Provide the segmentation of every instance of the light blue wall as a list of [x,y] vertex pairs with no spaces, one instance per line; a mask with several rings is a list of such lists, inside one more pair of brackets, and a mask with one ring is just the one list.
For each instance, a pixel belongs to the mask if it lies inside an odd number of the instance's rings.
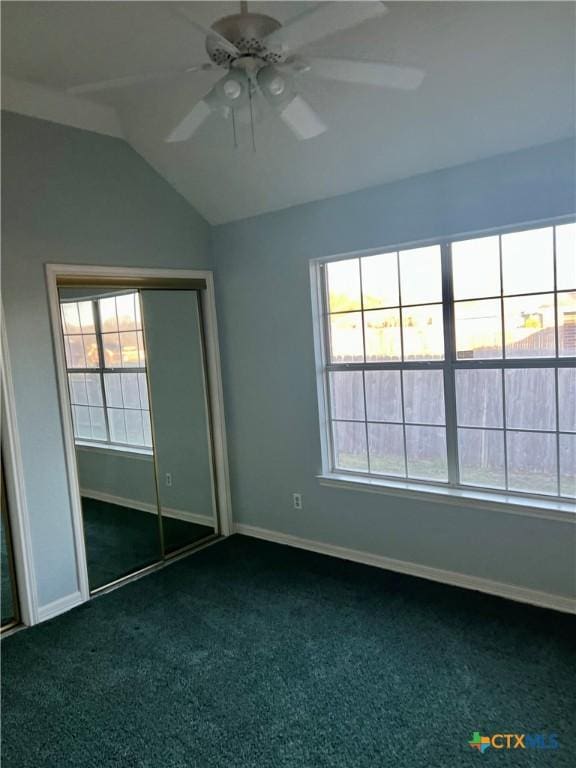
[[77,591],[77,584],[70,509],[48,307],[44,266],[48,262],[150,267],[205,268],[209,263],[209,225],[122,140],[3,112],[3,232],[2,289],[17,408],[37,579],[39,606],[43,606]]
[[[349,490],[321,487],[315,477],[321,466],[310,290],[309,259],[318,257],[485,229],[574,213],[576,209],[574,175],[575,142],[569,140],[413,178],[399,182],[214,228],[213,241],[235,521],[372,553],[562,595],[574,593],[575,528],[569,524],[504,513],[427,503]],[[291,492],[302,492],[304,499],[303,511],[292,510]]]
[[[239,522],[429,565],[566,595],[574,589],[574,528],[565,524],[507,514],[428,504],[319,486],[315,476],[321,469],[308,263],[310,258],[573,213],[576,209],[574,194],[574,142],[564,141],[212,229],[123,141],[7,113],[3,117],[3,295],[31,522],[40,606],[46,605],[77,590],[71,522],[44,271],[45,262],[200,268],[211,267],[210,246],[217,271],[219,318],[234,514]],[[292,510],[290,494],[295,490],[304,494],[304,510]]]
[[76,453],[80,488],[87,491],[93,491],[137,502],[157,506],[157,497],[155,481],[154,461],[152,455],[122,453],[103,449],[95,449],[88,447],[81,447],[76,449]]

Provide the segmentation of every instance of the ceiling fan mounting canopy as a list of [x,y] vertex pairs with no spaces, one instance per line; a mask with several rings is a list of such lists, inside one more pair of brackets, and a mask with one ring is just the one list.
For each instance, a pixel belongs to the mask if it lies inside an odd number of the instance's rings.
[[243,57],[250,56],[258,58],[264,63],[281,63],[285,61],[286,55],[278,45],[267,45],[265,38],[281,28],[281,24],[271,17],[263,14],[243,13],[224,17],[215,22],[211,28],[217,35],[208,35],[206,42],[206,49],[209,57],[214,64],[221,67],[231,67],[238,58],[231,49],[222,44],[222,38],[231,43]]

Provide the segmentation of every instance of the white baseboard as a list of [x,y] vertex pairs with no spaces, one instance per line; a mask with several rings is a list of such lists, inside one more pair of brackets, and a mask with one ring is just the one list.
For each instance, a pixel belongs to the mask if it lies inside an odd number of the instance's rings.
[[81,591],[77,591],[38,608],[37,616],[39,622],[46,621],[68,611],[84,602]]
[[[158,512],[156,505],[149,503],[126,498],[91,489],[80,489],[80,496],[120,506],[124,506],[130,508],[154,514]],[[214,519],[208,515],[203,515],[167,507],[162,507],[162,515],[166,517],[206,526],[210,527],[214,527]]]
[[498,582],[483,578],[394,559],[383,556],[298,537],[288,534],[243,524],[235,524],[235,532],[244,535],[302,549],[388,570],[489,594],[532,605],[556,610],[567,613],[576,614],[576,600],[564,596],[556,595],[514,585]]

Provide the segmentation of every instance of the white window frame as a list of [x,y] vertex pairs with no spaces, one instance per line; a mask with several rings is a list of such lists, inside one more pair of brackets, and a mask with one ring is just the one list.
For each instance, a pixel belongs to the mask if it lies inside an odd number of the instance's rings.
[[[312,259],[310,263],[314,336],[322,461],[322,472],[317,476],[322,485],[396,495],[457,504],[465,500],[475,506],[506,509],[512,512],[533,514],[563,520],[576,521],[576,503],[572,497],[495,489],[458,483],[459,473],[456,414],[455,371],[461,369],[555,368],[576,366],[576,357],[559,357],[557,348],[555,357],[482,359],[457,359],[453,310],[454,305],[451,260],[451,244],[460,241],[524,231],[575,222],[575,215],[570,215],[493,228],[408,242],[386,244],[381,247]],[[436,361],[397,361],[378,363],[329,363],[325,265],[329,263],[434,245],[441,249],[444,346],[444,359]],[[339,468],[335,464],[330,410],[329,374],[331,370],[351,371],[366,370],[444,370],[445,418],[448,482],[402,478]]]

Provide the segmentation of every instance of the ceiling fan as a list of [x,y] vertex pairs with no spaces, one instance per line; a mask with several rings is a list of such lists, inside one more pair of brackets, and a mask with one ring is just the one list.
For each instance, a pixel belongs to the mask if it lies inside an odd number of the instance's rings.
[[409,90],[419,88],[424,76],[421,70],[378,62],[335,58],[301,57],[295,52],[307,45],[371,19],[384,15],[389,10],[380,2],[372,0],[368,2],[320,2],[317,7],[303,12],[283,25],[272,17],[248,11],[247,2],[240,2],[240,13],[220,18],[209,29],[198,23],[184,7],[175,7],[175,11],[206,36],[206,50],[210,61],[175,71],[156,72],[73,86],[67,92],[74,94],[83,94],[201,71],[224,69],[225,74],[202,99],[194,104],[165,138],[166,142],[180,142],[189,140],[214,111],[234,118],[236,110],[249,105],[253,130],[252,100],[260,93],[299,139],[311,139],[327,130],[319,116],[298,92],[296,79],[302,75],[355,84]]

